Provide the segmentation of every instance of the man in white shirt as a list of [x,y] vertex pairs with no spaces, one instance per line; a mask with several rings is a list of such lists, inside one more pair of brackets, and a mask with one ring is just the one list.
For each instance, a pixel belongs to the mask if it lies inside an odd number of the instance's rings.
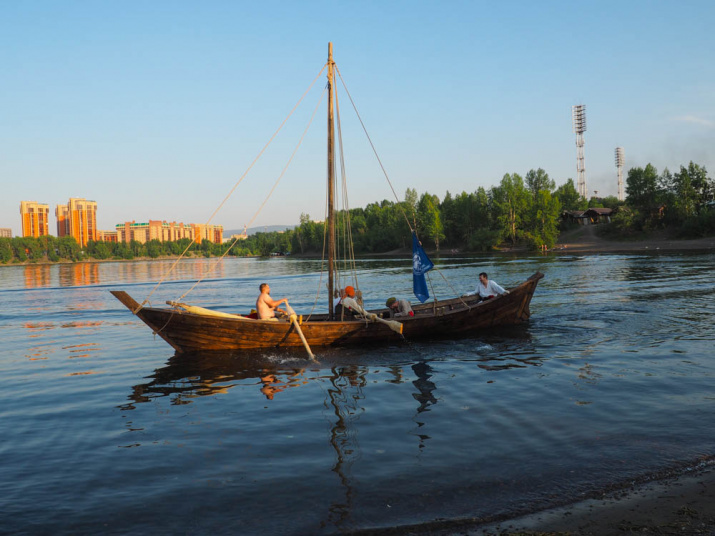
[[489,280],[486,272],[479,273],[479,281],[474,292],[467,293],[466,296],[477,295],[483,300],[494,298],[496,295],[509,294],[509,291],[504,289],[494,281]]

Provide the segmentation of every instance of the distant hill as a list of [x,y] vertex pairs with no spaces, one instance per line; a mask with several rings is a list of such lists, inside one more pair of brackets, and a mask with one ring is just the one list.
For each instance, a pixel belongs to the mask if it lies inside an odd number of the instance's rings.
[[[260,232],[276,232],[283,231],[296,228],[296,225],[271,225],[267,226],[254,227],[246,229],[249,236]],[[233,235],[242,234],[243,232],[243,228],[238,229],[234,229],[224,230],[223,235],[224,238],[228,238]]]

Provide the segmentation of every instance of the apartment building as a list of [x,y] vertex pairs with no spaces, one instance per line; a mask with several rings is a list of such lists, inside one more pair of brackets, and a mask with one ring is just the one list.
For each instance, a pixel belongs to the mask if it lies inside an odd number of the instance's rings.
[[134,221],[116,225],[117,241],[127,243],[133,240],[143,243],[156,239],[162,242],[169,241],[175,241],[186,238],[200,243],[203,239],[207,239],[215,243],[222,243],[223,225],[188,224],[155,220],[138,223]]
[[37,237],[49,235],[49,205],[40,203],[33,201],[21,201],[20,210],[22,225],[22,237]]
[[58,237],[67,236],[72,236],[81,246],[85,246],[89,240],[97,240],[97,203],[94,201],[89,201],[83,198],[70,198],[67,205],[57,205],[55,213],[57,218],[57,225]]
[[12,232],[11,228],[0,228],[0,238],[12,238]]

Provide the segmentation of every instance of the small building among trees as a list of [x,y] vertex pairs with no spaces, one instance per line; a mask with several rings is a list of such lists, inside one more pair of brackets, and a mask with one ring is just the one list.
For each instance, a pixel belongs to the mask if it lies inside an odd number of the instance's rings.
[[584,217],[587,219],[586,224],[610,223],[613,209],[609,208],[590,208],[584,212]]

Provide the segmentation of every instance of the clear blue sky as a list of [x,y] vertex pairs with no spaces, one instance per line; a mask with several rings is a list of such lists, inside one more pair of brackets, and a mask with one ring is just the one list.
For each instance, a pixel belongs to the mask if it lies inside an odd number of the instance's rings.
[[[650,164],[673,171],[692,160],[715,172],[715,1],[538,2],[416,1],[333,2],[137,1],[0,1],[0,225],[20,234],[19,201],[33,200],[50,204],[50,232],[55,233],[54,207],[74,196],[98,201],[99,229],[110,229],[125,220],[205,222],[325,64],[328,41],[334,42],[334,57],[400,198],[408,187],[440,196],[496,186],[504,174],[542,168],[559,184],[576,177],[576,147],[571,121],[571,105],[587,104],[585,160],[588,191],[614,195],[617,189],[614,148],[624,146],[627,168]],[[321,109],[297,157],[254,225],[295,224],[303,211],[320,220],[324,215],[325,115]],[[325,86],[322,77],[286,130],[213,221],[229,229],[247,225],[284,166]],[[351,207],[393,198],[342,94],[341,104]]]

